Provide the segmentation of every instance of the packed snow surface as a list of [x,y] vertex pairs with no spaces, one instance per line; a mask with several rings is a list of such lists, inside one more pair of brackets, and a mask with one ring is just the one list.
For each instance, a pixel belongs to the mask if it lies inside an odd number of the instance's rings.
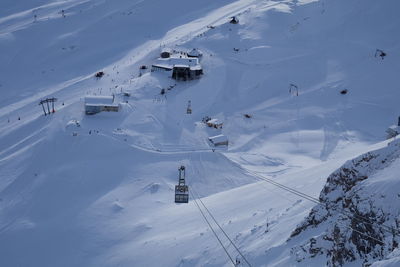
[[[395,0],[380,1],[366,0],[238,0],[169,1],[161,0],[37,0],[23,1],[1,0],[0,8],[0,266],[232,266],[231,261],[200,213],[196,200],[232,258],[246,262],[214,222],[199,200],[203,203],[252,266],[293,266],[299,263],[286,252],[290,249],[287,241],[292,231],[308,214],[314,203],[265,181],[263,177],[317,198],[329,175],[346,161],[370,150],[386,146],[385,131],[400,115],[398,73],[400,67],[399,2]],[[201,63],[204,73],[199,80],[174,81],[168,72],[150,72],[163,48],[186,52],[196,48],[203,52]],[[114,96],[114,103],[120,104],[120,112],[104,112],[90,116],[84,114],[85,96]],[[178,180],[178,167],[186,166],[186,180],[191,194],[188,204],[174,204],[174,187]],[[230,140],[228,148],[211,148],[206,138],[222,134]],[[39,100],[56,97],[55,113],[44,116]],[[223,123],[222,129],[210,128],[201,121],[206,115]],[[375,266],[394,266],[398,252]],[[386,57],[376,56],[376,48],[385,51]],[[229,24],[232,15],[240,19],[238,24]],[[193,114],[185,112],[190,99]],[[391,186],[399,187],[398,182],[391,176]],[[103,77],[94,77],[99,70],[105,72]],[[310,262],[320,267],[321,262]]]

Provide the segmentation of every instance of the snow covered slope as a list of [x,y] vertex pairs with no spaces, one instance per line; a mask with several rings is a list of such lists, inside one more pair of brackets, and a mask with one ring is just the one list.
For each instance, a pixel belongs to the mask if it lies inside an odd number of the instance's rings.
[[[398,247],[400,235],[399,228],[399,221],[400,207],[398,203],[399,193],[398,195],[400,166],[400,140],[395,140],[386,147],[365,154],[347,162],[339,169],[330,175],[319,197],[321,204],[314,207],[308,216],[293,232],[285,247],[290,248],[290,254],[295,258],[299,265],[317,265],[326,260],[327,266],[341,266],[350,263],[355,266],[359,266],[363,264],[371,264],[376,261],[384,259]],[[391,262],[400,262],[392,258]]]
[[[254,266],[287,264],[298,265],[295,258],[286,253],[288,237],[315,204],[265,181],[269,179],[311,196],[318,196],[329,175],[346,161],[368,151],[382,147],[385,129],[394,122],[399,114],[397,73],[400,66],[398,1],[349,0],[241,0],[237,1],[89,0],[46,0],[18,1],[2,0],[0,6],[0,194],[0,266],[230,266],[230,260],[204,220],[194,200],[200,198],[247,260]],[[166,73],[138,69],[141,65],[151,66],[163,47],[183,51],[198,47],[203,53],[204,74],[199,80],[184,82],[172,80]],[[85,116],[83,99],[87,95],[113,95],[122,108],[118,113],[103,113]],[[179,165],[185,165],[191,194],[189,204],[176,205],[173,200]],[[228,137],[230,147],[213,151],[206,139],[222,133]],[[38,101],[49,96],[58,98],[55,114],[44,116]],[[214,227],[231,257],[243,258],[214,223]],[[201,121],[206,115],[223,122],[223,129],[209,129]],[[383,59],[374,56],[377,48],[388,55]],[[229,24],[230,16],[237,16],[239,24]],[[189,99],[194,113],[185,114]],[[98,80],[93,74],[102,70],[106,74]],[[213,220],[202,206],[207,218]]]

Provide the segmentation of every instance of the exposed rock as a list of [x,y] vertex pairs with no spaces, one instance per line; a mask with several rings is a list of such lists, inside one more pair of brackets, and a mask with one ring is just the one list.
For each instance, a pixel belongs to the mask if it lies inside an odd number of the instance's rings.
[[348,262],[359,260],[365,266],[369,266],[375,261],[383,259],[398,247],[400,239],[400,207],[394,212],[389,209],[385,203],[387,195],[385,192],[376,192],[365,185],[369,178],[390,165],[400,157],[400,143],[397,139],[386,147],[363,155],[345,163],[341,168],[337,170],[328,177],[327,182],[319,197],[321,203],[313,208],[303,222],[293,231],[289,240],[310,233],[311,229],[315,229],[318,234],[308,238],[306,242],[293,248],[291,252],[298,262],[324,255],[327,259],[327,266],[341,266]]

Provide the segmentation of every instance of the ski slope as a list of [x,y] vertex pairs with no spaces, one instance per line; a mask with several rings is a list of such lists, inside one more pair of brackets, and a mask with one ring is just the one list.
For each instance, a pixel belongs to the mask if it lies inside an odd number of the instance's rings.
[[[287,253],[286,240],[315,204],[260,179],[264,177],[314,197],[318,196],[329,175],[347,160],[373,149],[386,146],[385,131],[399,116],[397,72],[399,68],[398,3],[394,0],[383,3],[370,0],[335,1],[291,0],[188,1],[136,0],[107,1],[103,0],[52,0],[16,1],[4,0],[0,3],[0,208],[0,266],[232,266],[231,262],[199,211],[194,198],[200,198],[252,266],[298,265]],[[197,48],[203,52],[204,75],[199,80],[180,82],[170,79],[166,73],[138,70],[141,65],[151,66],[163,47],[184,51]],[[112,95],[122,104],[120,112],[85,116],[83,98],[87,95]],[[189,204],[175,204],[173,200],[178,168],[185,164],[191,196]],[[206,138],[221,133],[229,137],[229,148],[212,151]],[[38,101],[49,96],[58,98],[55,114],[44,116]],[[207,115],[223,122],[223,129],[208,129],[201,121]],[[234,260],[239,254],[213,223],[214,228]],[[374,56],[377,48],[388,53],[384,60]],[[193,114],[185,114],[188,100],[192,102]],[[239,24],[228,24],[231,15],[239,17]],[[82,126],[75,128],[68,126],[71,120],[78,120]],[[104,71],[105,77],[94,79],[94,73]],[[290,84],[297,85],[298,93],[289,92]],[[344,89],[349,90],[345,96],[339,93]],[[159,93],[169,87],[164,96]]]

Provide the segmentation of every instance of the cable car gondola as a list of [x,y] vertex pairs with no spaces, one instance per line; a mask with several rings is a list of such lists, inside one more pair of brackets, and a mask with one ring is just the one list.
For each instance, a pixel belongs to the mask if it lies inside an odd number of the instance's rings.
[[188,187],[185,183],[185,167],[183,166],[182,165],[179,169],[179,180],[178,185],[175,186],[175,203],[188,203],[189,201],[189,194]]

